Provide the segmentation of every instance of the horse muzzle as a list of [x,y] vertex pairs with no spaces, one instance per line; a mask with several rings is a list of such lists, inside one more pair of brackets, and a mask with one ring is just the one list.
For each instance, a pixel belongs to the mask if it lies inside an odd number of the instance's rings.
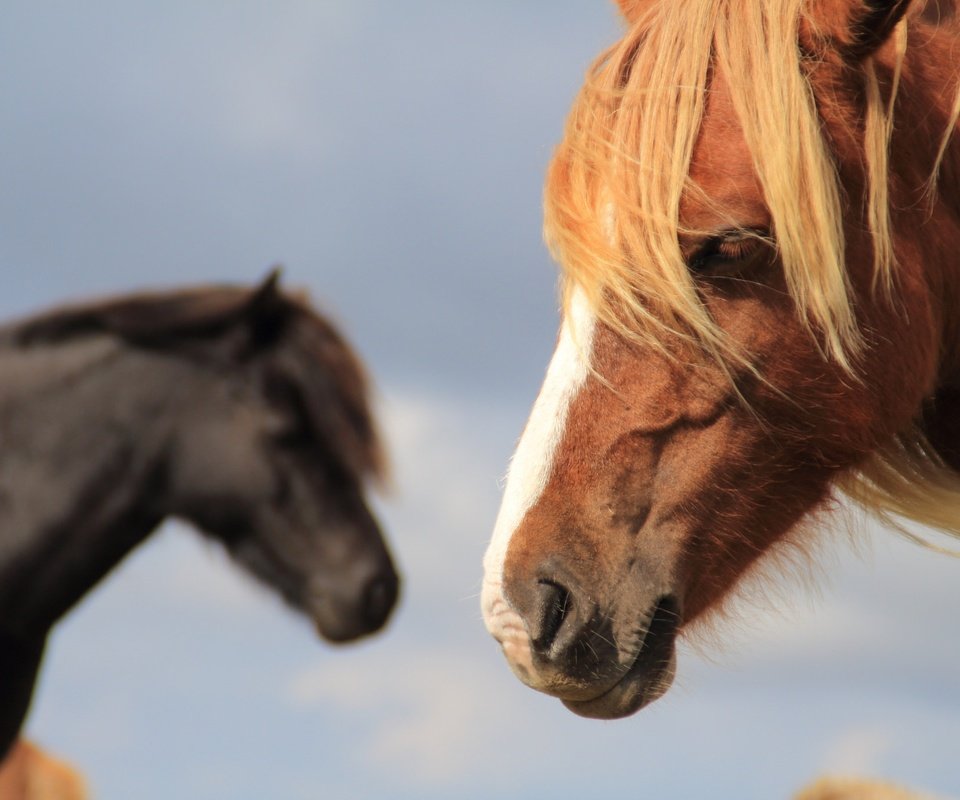
[[486,583],[481,601],[488,630],[499,641],[510,666],[519,679],[532,688],[560,698],[571,711],[585,717],[611,719],[629,716],[665,693],[675,674],[675,642],[681,619],[679,604],[672,595],[661,595],[652,602],[623,604],[617,609],[605,608],[570,587],[572,582],[542,578],[519,589],[513,585],[504,593],[500,584]]
[[399,591],[399,578],[390,562],[380,565],[376,570],[362,576],[354,574],[343,575],[314,582],[308,606],[308,611],[320,635],[329,642],[338,643],[351,641],[376,632],[386,624],[398,599]]

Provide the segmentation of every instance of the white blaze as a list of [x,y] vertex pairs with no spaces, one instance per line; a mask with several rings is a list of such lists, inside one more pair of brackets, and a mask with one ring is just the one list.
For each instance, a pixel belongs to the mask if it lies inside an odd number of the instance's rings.
[[510,464],[504,494],[492,537],[484,558],[484,576],[481,605],[487,629],[506,646],[506,640],[525,633],[517,615],[510,610],[503,595],[502,586],[504,563],[511,538],[527,512],[537,501],[544,490],[551,475],[556,449],[564,433],[569,407],[588,376],[595,317],[585,296],[577,289],[573,293],[567,314],[561,327],[558,343],[548,368],[544,382]]

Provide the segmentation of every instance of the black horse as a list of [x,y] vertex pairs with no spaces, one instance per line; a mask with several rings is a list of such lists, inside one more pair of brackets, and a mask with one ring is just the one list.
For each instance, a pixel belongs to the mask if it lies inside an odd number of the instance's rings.
[[240,564],[283,596],[292,607],[310,616],[328,641],[346,641],[378,630],[396,602],[399,580],[377,524],[364,501],[364,480],[382,475],[383,466],[360,363],[334,328],[300,301],[279,291],[275,273],[258,288],[217,287],[119,298],[87,306],[57,310],[0,329],[0,737],[0,760],[16,738],[27,710],[49,629],[98,581],[167,517],[180,517],[222,542]]

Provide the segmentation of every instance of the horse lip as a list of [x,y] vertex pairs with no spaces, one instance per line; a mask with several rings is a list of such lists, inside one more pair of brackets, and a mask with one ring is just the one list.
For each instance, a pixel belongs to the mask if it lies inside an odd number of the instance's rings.
[[347,644],[377,634],[385,628],[389,620],[389,616],[380,621],[373,623],[366,621],[331,622],[314,615],[312,621],[314,628],[321,639],[330,644],[335,645]]
[[567,708],[580,716],[599,719],[614,719],[629,716],[660,697],[667,689],[672,681],[676,663],[675,642],[681,621],[678,602],[671,596],[664,596],[656,603],[644,641],[630,667],[618,682],[592,699],[562,701]]
[[337,645],[349,643],[377,632],[379,628],[372,628],[363,622],[356,619],[345,619],[315,607],[310,613],[311,620],[314,628],[321,639],[330,644]]

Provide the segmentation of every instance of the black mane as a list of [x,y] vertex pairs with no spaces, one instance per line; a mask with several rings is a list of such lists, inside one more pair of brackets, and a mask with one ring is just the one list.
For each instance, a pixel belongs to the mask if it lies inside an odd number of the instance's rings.
[[279,289],[279,270],[274,270],[257,286],[211,285],[166,291],[143,292],[55,309],[16,324],[6,330],[7,340],[19,347],[54,345],[82,336],[101,334],[113,335],[134,346],[204,353],[203,344],[219,341],[232,331],[238,332],[227,351],[230,361],[244,361],[255,355],[265,355],[277,366],[271,373],[295,388],[317,431],[333,444],[353,473],[382,477],[385,465],[368,401],[369,383],[357,356],[332,325],[297,295]]
[[22,322],[13,329],[13,341],[23,345],[59,342],[77,336],[100,333],[111,333],[133,342],[157,342],[183,337],[201,337],[218,333],[243,318],[257,301],[269,299],[274,311],[288,310],[297,304],[278,290],[279,273],[274,270],[260,286],[254,288],[231,285],[211,285],[169,291],[145,292],[55,309]]

